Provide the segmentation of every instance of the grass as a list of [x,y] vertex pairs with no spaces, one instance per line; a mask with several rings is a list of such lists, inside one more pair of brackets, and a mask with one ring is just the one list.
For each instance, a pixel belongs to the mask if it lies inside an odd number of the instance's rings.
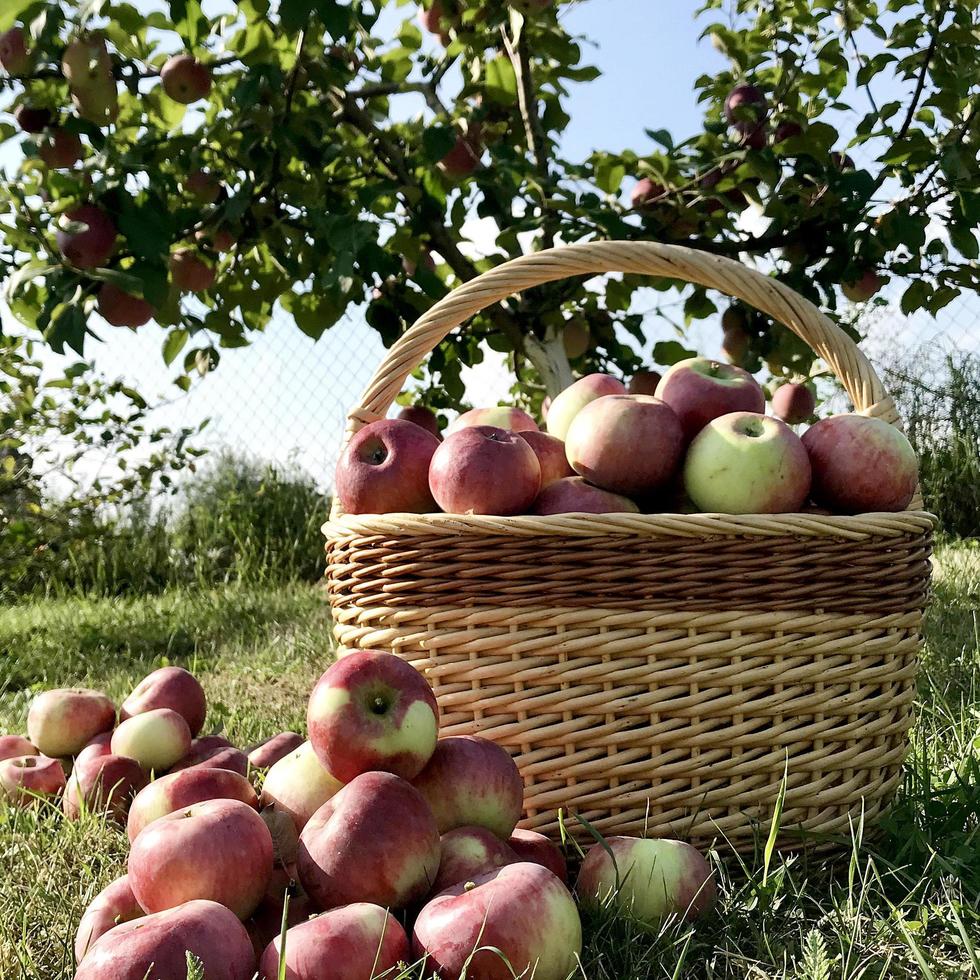
[[[679,977],[826,980],[980,977],[980,546],[946,545],[938,554],[934,604],[928,617],[917,725],[902,792],[881,833],[872,839],[856,825],[852,844],[836,859],[774,856],[766,875],[763,854],[718,860],[721,898],[718,911],[695,926],[670,921],[659,933],[645,932],[629,919],[607,913],[588,917],[580,977],[590,980],[668,980]],[[5,685],[0,693],[0,731],[20,731],[33,689],[79,681],[121,698],[149,668],[172,661],[196,669],[211,700],[211,722],[240,745],[303,723],[306,694],[329,658],[328,619],[318,597],[307,584],[260,588],[234,584],[207,591],[170,591],[148,598],[36,600],[0,610],[0,657]],[[0,810],[0,978],[66,980],[73,975],[71,945],[76,923],[90,898],[125,867],[125,836],[94,815],[70,824],[51,809],[35,813]]]

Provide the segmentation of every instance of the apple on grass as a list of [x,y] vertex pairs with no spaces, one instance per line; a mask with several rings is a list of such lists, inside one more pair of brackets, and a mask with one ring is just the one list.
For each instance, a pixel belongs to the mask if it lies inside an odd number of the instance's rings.
[[59,760],[39,755],[13,757],[0,762],[0,799],[5,799],[16,807],[29,807],[42,800],[56,797],[65,789],[66,779],[64,770]]
[[556,876],[538,864],[516,863],[454,886],[430,901],[417,917],[413,934],[413,955],[426,958],[426,970],[445,980],[459,980],[464,976],[489,980],[512,980],[514,976],[546,980],[564,980],[575,972],[582,945],[581,921],[572,895]]
[[111,746],[112,730],[101,733],[90,740],[74,758],[74,765],[77,766],[90,759],[105,756],[112,754]]
[[531,447],[537,457],[541,473],[541,489],[543,490],[555,482],[567,477],[573,477],[575,473],[568,462],[564,443],[560,439],[545,432],[537,431],[524,431],[519,433],[520,437]]
[[435,895],[457,884],[471,880],[509,864],[517,863],[520,859],[510,846],[484,827],[461,827],[442,835],[440,849],[441,853],[439,870],[431,889],[431,894]]
[[301,831],[316,811],[342,788],[343,784],[332,776],[321,764],[311,742],[306,741],[298,749],[279,760],[268,770],[262,788],[262,806],[270,806],[289,815],[295,823],[297,830]]
[[734,412],[749,412],[762,413],[765,409],[765,395],[760,385],[748,372],[738,367],[705,358],[684,359],[668,369],[657,388],[656,397],[667,403],[678,416],[688,443],[712,419]]
[[37,749],[29,739],[23,736],[11,734],[11,735],[0,736],[0,761],[7,759],[25,756],[35,756],[40,754]]
[[440,835],[464,826],[476,826],[488,829],[501,839],[506,840],[515,829],[523,809],[523,781],[517,766],[506,750],[495,743],[476,736],[454,736],[440,739],[428,764],[412,782],[427,801],[436,819]]
[[[289,904],[286,913],[286,923],[288,931],[308,921],[317,911],[308,897],[290,882],[286,882],[290,887],[282,889],[276,898],[266,893],[253,915],[244,924],[252,944],[256,959],[260,959],[270,944],[281,936],[282,923],[287,891],[289,895]],[[293,980],[291,974],[287,971],[287,980]],[[277,973],[269,980],[278,980]]]
[[914,496],[918,481],[918,465],[914,449],[900,430],[882,419],[854,414],[839,414],[816,422],[804,433],[802,441],[812,466],[813,478],[812,497],[817,504],[839,513],[896,512],[906,509]]
[[344,784],[369,771],[385,771],[410,781],[423,769],[434,751],[438,737],[439,709],[429,684],[409,663],[390,653],[375,651],[355,651],[336,661],[321,677],[314,688],[308,706],[307,722],[310,740],[323,767]]
[[649,926],[657,926],[672,914],[693,920],[713,906],[716,896],[716,888],[709,864],[695,848],[681,841],[660,839],[648,840],[625,837],[613,837],[591,848],[582,865],[576,884],[576,894],[585,908],[597,909],[610,904]]
[[712,420],[699,433],[689,448],[684,467],[684,487],[691,500],[703,512],[738,514],[768,514],[798,512],[807,500],[811,484],[811,466],[802,442],[789,426],[777,419],[756,413],[736,412]]
[[269,768],[281,759],[297,750],[305,741],[302,736],[294,732],[286,731],[273,736],[249,748],[247,755],[248,762],[251,767],[258,769],[264,769]]
[[[402,926],[389,912],[375,904],[359,902],[329,911],[288,930],[285,939],[285,977],[290,980],[365,980],[370,977],[392,976],[398,972],[398,964],[409,960],[409,941]],[[259,980],[277,980],[280,975],[280,940],[277,936],[266,949],[259,963]]]
[[112,701],[101,692],[80,688],[46,690],[34,698],[29,708],[27,722],[28,737],[39,753],[51,757],[65,757],[77,754],[94,737],[113,728],[117,712]]
[[191,749],[187,756],[172,767],[170,771],[174,772],[192,768],[223,769],[234,772],[244,777],[248,775],[249,760],[243,751],[233,747],[229,747],[195,750],[193,743]]
[[131,842],[152,822],[168,814],[207,800],[228,799],[240,801],[257,810],[259,803],[255,790],[247,780],[237,773],[222,769],[192,768],[163,776],[150,783],[137,794],[130,808],[127,824],[127,835]]
[[626,388],[622,382],[608,375],[597,373],[593,373],[578,380],[556,396],[548,407],[547,416],[547,431],[561,440],[565,440],[569,427],[576,414],[586,405],[597,398],[607,395],[626,394]]
[[89,204],[82,204],[68,210],[59,220],[55,233],[55,238],[60,252],[69,263],[78,268],[87,269],[106,265],[114,250],[118,230],[109,215],[100,207]]
[[811,387],[803,383],[787,383],[778,387],[773,394],[771,401],[773,415],[790,425],[799,424],[805,422],[813,416],[816,405],[815,395]]
[[433,455],[428,474],[429,486],[436,503],[447,513],[509,516],[526,512],[538,495],[541,484],[541,472],[537,457],[527,442],[516,433],[492,426],[474,426],[461,428],[448,436]]
[[122,824],[126,823],[129,807],[135,795],[146,785],[147,777],[137,760],[110,754],[76,759],[63,799],[63,811],[69,820],[78,820],[84,810],[95,813],[107,812],[110,819]]
[[128,862],[128,872],[133,892],[142,908],[150,913],[176,907],[191,900],[202,899],[214,901],[229,908],[241,919],[247,919],[257,907],[266,891],[273,869],[273,846],[270,830],[254,808],[237,800],[213,799],[192,805],[159,818],[146,827],[133,841]]
[[205,97],[210,93],[212,82],[210,69],[190,55],[183,54],[170,57],[161,70],[160,77],[163,89],[167,96],[179,103],[189,105]]
[[90,949],[75,976],[76,980],[185,980],[187,973],[187,954],[191,953],[201,962],[206,980],[252,980],[255,969],[255,955],[245,927],[230,910],[212,901],[195,900],[171,909],[122,923],[101,937]]
[[404,908],[425,897],[440,867],[440,839],[436,821],[423,796],[409,783],[390,773],[368,772],[357,777],[317,810],[301,832],[297,868],[303,886],[319,909],[326,910],[356,902],[370,902],[392,909]]
[[684,435],[680,422],[672,409],[660,399],[644,395],[610,395],[593,400],[577,414],[566,434],[566,454],[571,467],[591,484],[624,496],[648,495],[667,485],[678,469],[684,449]]
[[466,427],[479,426],[490,426],[514,432],[529,432],[538,431],[537,423],[526,413],[518,408],[500,405],[492,408],[476,408],[459,415],[448,427],[445,434],[449,435]]
[[410,513],[427,513],[437,508],[429,487],[429,465],[440,443],[435,435],[412,422],[395,419],[386,419],[369,424],[355,433],[343,450],[337,464],[335,482],[336,492],[345,511],[352,514],[405,512]]
[[618,513],[640,513],[640,508],[636,503],[627,497],[593,486],[581,477],[575,476],[561,479],[544,488],[535,501],[531,513],[542,516],[572,513],[590,513],[595,514]]
[[137,901],[130,886],[128,875],[123,875],[106,886],[90,903],[81,918],[74,940],[74,950],[77,964],[81,964],[87,953],[94,943],[118,924],[142,917],[146,914]]
[[206,695],[200,683],[187,669],[175,666],[167,666],[153,671],[144,678],[121,704],[119,715],[121,722],[135,715],[159,708],[168,708],[183,716],[193,736],[197,736],[203,727],[206,715]]
[[517,856],[519,861],[539,864],[552,872],[564,883],[568,883],[567,863],[562,850],[547,836],[534,831],[516,828],[507,842]]
[[157,708],[128,717],[114,730],[110,744],[113,753],[137,760],[145,769],[160,772],[165,772],[187,755],[191,745],[191,732],[183,716],[168,708]]

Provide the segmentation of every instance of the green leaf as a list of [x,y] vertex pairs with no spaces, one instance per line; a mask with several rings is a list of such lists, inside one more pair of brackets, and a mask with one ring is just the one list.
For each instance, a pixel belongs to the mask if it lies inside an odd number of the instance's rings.
[[175,359],[187,342],[189,338],[189,334],[187,330],[179,328],[172,331],[166,338],[162,348],[162,352],[165,364],[169,366]]
[[696,351],[690,350],[677,341],[661,341],[654,345],[652,353],[656,363],[665,366],[671,366],[682,360],[697,356]]
[[0,11],[0,31],[5,31],[9,29],[23,12],[35,2],[35,0],[5,0]]
[[788,780],[788,753],[784,763],[784,774],[777,794],[768,838],[764,850],[764,858],[762,884],[763,889],[767,886],[771,863],[779,833]]
[[961,226],[950,228],[950,238],[953,245],[965,259],[976,260],[980,255],[980,251],[975,233],[972,229]]
[[930,287],[924,280],[916,280],[905,291],[900,302],[900,310],[907,315],[925,307],[930,293]]
[[618,192],[626,175],[625,166],[619,161],[611,157],[605,157],[595,166],[595,181],[598,187],[606,193],[611,194]]
[[511,105],[515,102],[517,94],[517,81],[515,72],[509,57],[501,55],[487,63],[485,77],[486,93],[492,101],[506,105]]
[[187,950],[186,955],[186,980],[206,980],[203,962],[193,953]]
[[431,126],[425,130],[422,136],[423,157],[427,162],[435,163],[442,159],[456,144],[457,134],[452,128],[444,126]]

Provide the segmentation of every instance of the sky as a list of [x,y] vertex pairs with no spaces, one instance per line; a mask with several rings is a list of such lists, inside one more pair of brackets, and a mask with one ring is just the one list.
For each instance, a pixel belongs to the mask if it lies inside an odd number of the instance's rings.
[[[125,375],[150,397],[161,395],[169,404],[155,414],[159,424],[195,424],[209,416],[208,445],[223,443],[265,458],[296,461],[323,484],[328,486],[346,415],[384,353],[376,334],[362,323],[360,311],[356,310],[314,344],[281,315],[249,348],[223,352],[222,366],[183,397],[171,383],[173,372],[164,367],[159,351],[166,332],[150,324],[135,333],[97,326],[104,343],[92,343],[85,352],[105,375]],[[603,71],[598,80],[574,87],[566,105],[572,120],[562,136],[561,152],[571,160],[585,158],[595,148],[633,148],[642,155],[654,148],[643,129],[667,129],[678,139],[697,131],[701,114],[693,91],[696,77],[725,68],[725,61],[708,40],[698,40],[704,25],[692,17],[697,5],[689,0],[656,0],[656,17],[651,17],[651,0],[593,0],[561,8],[567,30],[582,37],[587,59]],[[499,362],[493,359],[468,377],[468,395],[475,404],[492,404],[505,397],[510,381]],[[696,329],[693,344],[703,353],[714,356],[721,336],[715,323]],[[650,321],[648,331],[651,341],[673,336],[670,326]],[[0,166],[10,167],[15,160],[13,143],[0,147]],[[933,323],[900,324],[918,338],[936,327]],[[880,335],[893,337],[899,321],[886,318]],[[955,325],[964,318],[952,308],[946,318]],[[474,223],[469,229],[478,243],[482,232]],[[56,369],[60,359],[52,356],[49,363]],[[397,10],[397,22],[410,7]]]

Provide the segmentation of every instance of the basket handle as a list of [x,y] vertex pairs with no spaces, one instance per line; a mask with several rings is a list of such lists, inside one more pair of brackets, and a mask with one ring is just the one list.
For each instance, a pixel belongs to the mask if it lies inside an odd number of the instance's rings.
[[879,417],[901,428],[896,408],[870,363],[851,338],[807,300],[787,286],[732,259],[681,246],[651,242],[590,242],[555,248],[517,257],[462,284],[429,309],[389,350],[363,394],[360,403],[349,413],[346,440],[366,424],[384,417],[410,374],[453,329],[488,306],[529,288],[569,277],[619,272],[671,278],[710,287],[746,302],[791,329],[824,360],[842,383],[859,413]]

